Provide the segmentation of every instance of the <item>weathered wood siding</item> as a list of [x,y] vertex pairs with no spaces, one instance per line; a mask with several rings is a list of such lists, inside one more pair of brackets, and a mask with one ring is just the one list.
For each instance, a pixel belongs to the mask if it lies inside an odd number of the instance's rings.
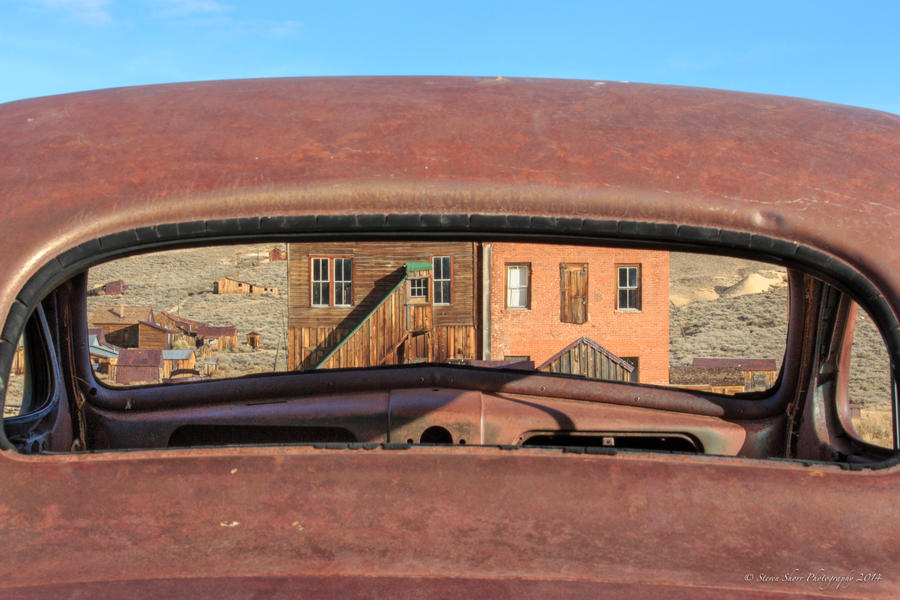
[[93,326],[101,328],[105,339],[110,344],[124,348],[133,348],[138,346],[139,339],[138,324],[110,324],[94,323]]
[[576,375],[594,379],[621,381],[630,381],[631,373],[606,355],[585,344],[577,344],[540,369],[546,372]]
[[171,333],[148,325],[142,322],[138,324],[138,347],[142,349],[153,349],[162,350],[172,348],[173,336]]
[[408,340],[409,336],[406,324],[406,285],[400,285],[364,320],[358,328],[343,339],[340,346],[335,353],[319,366],[319,368],[334,368],[365,367],[397,364],[401,362],[403,352],[401,348]]
[[[301,243],[289,244],[288,255],[288,319],[290,328],[343,328],[349,331],[400,280],[402,267],[409,261],[431,262],[434,256],[450,256],[452,260],[451,304],[433,306],[433,326],[475,325],[475,245],[471,242],[409,242],[380,241]],[[329,258],[343,257],[352,259],[352,305],[348,307],[311,307],[310,262],[311,257]],[[334,282],[332,275],[330,291],[333,295]],[[433,287],[429,291],[429,299],[433,298]]]
[[316,364],[348,333],[349,329],[330,327],[307,327],[301,328],[289,327],[288,332],[288,370],[306,370]]

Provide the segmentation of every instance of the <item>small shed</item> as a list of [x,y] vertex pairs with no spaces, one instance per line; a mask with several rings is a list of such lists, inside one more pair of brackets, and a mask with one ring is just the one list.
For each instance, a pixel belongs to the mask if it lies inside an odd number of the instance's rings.
[[219,350],[235,349],[237,346],[237,340],[236,327],[231,325],[225,326],[213,326],[203,325],[198,330],[198,335],[202,337],[207,345],[213,345]]
[[116,383],[124,385],[142,383],[154,383],[162,380],[164,371],[163,350],[145,349],[136,349],[124,348],[119,351],[118,360],[116,366],[111,368],[111,377]]
[[728,367],[741,369],[744,380],[744,391],[766,390],[774,385],[777,375],[776,359],[772,358],[721,358],[699,357],[693,359],[692,366],[703,368],[715,368]]
[[536,369],[540,371],[582,376],[587,378],[617,381],[631,381],[635,367],[623,358],[619,357],[587,336],[582,336],[552,356]]
[[261,337],[259,333],[254,331],[252,331],[247,333],[247,343],[251,348],[255,350],[259,348],[260,344]]
[[217,372],[218,368],[218,360],[214,358],[208,358],[204,359],[199,363],[200,369],[198,369],[201,375],[209,377],[213,375]]
[[169,378],[173,372],[177,370],[187,370],[194,369],[196,362],[196,358],[193,349],[170,349],[162,351],[164,363],[164,369],[163,378]]
[[669,384],[681,388],[730,395],[745,391],[743,373],[739,367],[732,366],[710,367],[684,366],[670,366],[669,373]]

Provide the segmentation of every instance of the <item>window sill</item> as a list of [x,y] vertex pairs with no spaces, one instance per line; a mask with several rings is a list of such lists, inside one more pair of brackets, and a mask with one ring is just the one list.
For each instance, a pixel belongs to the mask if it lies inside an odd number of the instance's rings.
[[614,312],[621,313],[641,313],[643,309],[629,308],[617,308]]

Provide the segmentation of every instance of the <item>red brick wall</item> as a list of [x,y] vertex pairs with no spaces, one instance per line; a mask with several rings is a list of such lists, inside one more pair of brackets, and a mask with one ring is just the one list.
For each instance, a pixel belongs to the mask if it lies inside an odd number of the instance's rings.
[[[510,356],[529,356],[538,366],[580,336],[586,335],[622,358],[638,356],[640,383],[668,384],[669,324],[669,253],[665,251],[502,242],[491,244],[491,294],[490,357],[495,360]],[[588,263],[588,321],[582,324],[560,322],[560,262]],[[616,311],[617,291],[617,264],[641,264],[641,311]],[[508,263],[531,263],[531,300],[529,309],[506,308],[506,267]]]

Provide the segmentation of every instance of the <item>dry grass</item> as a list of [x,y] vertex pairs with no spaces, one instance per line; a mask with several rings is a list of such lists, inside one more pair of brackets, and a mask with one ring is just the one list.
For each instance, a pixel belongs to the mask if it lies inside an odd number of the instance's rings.
[[892,414],[890,409],[868,408],[865,407],[861,409],[859,418],[853,420],[854,427],[862,439],[876,445],[889,448],[892,447],[893,442],[891,418]]

